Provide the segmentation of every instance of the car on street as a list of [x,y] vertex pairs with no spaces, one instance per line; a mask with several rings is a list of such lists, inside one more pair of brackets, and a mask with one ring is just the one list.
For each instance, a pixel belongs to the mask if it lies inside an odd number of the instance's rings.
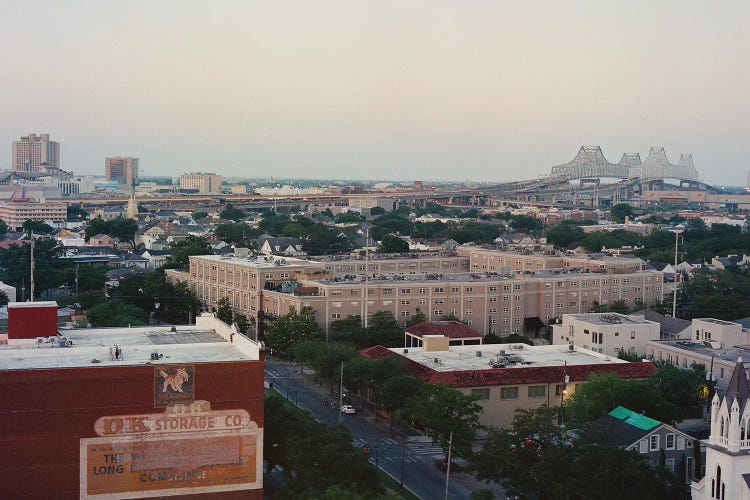
[[356,412],[356,410],[353,406],[349,405],[342,405],[341,408],[342,413],[349,414],[355,414]]

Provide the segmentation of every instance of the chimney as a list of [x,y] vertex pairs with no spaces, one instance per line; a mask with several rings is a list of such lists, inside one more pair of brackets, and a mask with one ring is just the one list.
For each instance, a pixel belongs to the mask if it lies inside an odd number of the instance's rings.
[[42,301],[40,302],[12,302],[8,304],[8,342],[17,341],[21,343],[29,339],[33,340],[39,337],[47,337],[58,335],[57,325],[57,303],[54,301]]

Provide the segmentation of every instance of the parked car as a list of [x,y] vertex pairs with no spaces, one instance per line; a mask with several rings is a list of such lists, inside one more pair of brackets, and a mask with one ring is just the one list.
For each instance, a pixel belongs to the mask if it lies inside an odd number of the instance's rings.
[[342,413],[349,414],[355,414],[356,412],[355,408],[353,406],[349,405],[342,405],[341,408]]

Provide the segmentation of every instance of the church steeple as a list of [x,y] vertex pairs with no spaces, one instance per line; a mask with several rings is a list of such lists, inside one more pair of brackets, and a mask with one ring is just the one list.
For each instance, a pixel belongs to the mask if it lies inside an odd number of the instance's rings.
[[740,414],[744,408],[745,404],[750,396],[750,385],[748,382],[744,364],[741,357],[738,359],[729,382],[725,397],[727,401],[727,406],[731,407],[732,403],[736,400],[740,406]]

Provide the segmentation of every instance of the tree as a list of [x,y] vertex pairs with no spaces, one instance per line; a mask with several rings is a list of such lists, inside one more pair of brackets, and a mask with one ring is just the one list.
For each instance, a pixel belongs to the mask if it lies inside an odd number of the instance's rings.
[[582,228],[578,226],[576,222],[571,220],[565,220],[559,224],[548,229],[546,233],[547,242],[553,244],[557,249],[562,249],[574,242],[582,242],[585,234]]
[[452,440],[452,450],[456,457],[469,457],[472,453],[472,444],[476,436],[477,431],[481,428],[479,418],[482,408],[476,401],[475,397],[466,395],[455,389],[441,385],[429,384],[423,384],[419,389],[416,395],[408,401],[402,413],[417,424],[430,430],[433,439],[433,443],[438,445],[443,449],[447,456],[449,440]]
[[199,300],[186,284],[181,282],[173,285],[166,282],[166,275],[162,269],[148,274],[128,277],[120,281],[120,285],[111,290],[112,296],[124,302],[138,307],[157,320],[163,319],[174,324],[186,324],[190,322],[192,313],[199,310],[200,304]]
[[683,410],[677,407],[675,402],[665,399],[663,393],[655,386],[653,378],[648,380],[625,380],[612,373],[592,374],[587,378],[586,383],[577,388],[575,392],[566,403],[565,410],[566,417],[577,425],[585,426],[604,415],[618,406],[626,407],[662,422],[671,423],[681,419]]
[[400,238],[396,236],[388,234],[383,237],[381,242],[377,249],[377,253],[405,253],[409,251],[409,246],[407,242]]
[[536,217],[524,215],[513,215],[510,221],[510,225],[516,232],[530,233],[540,231],[543,227],[543,222]]
[[620,223],[624,223],[626,217],[633,217],[633,211],[631,205],[627,203],[620,203],[612,206],[611,211],[611,219],[615,222]]
[[390,420],[392,422],[394,413],[403,411],[408,401],[417,394],[421,385],[420,381],[413,377],[405,375],[400,375],[388,379],[382,386],[380,393],[380,399],[382,408],[389,412]]
[[409,327],[420,323],[425,321],[426,317],[424,313],[418,308],[417,307],[415,314],[408,319],[405,326]]
[[336,218],[336,223],[357,223],[362,222],[366,219],[360,214],[355,212],[347,211],[348,212],[343,212],[339,214]]
[[135,306],[125,303],[118,299],[112,299],[100,303],[88,310],[87,318],[93,327],[114,327],[137,326],[144,326],[147,324],[145,320],[146,315],[145,311]]
[[[480,479],[502,482],[508,494],[543,500],[566,498],[610,498],[614,499],[647,498],[658,498],[681,499],[685,497],[684,487],[669,471],[649,468],[637,453],[608,446],[598,445],[585,438],[571,441],[564,436],[563,429],[554,424],[556,408],[541,407],[533,410],[517,410],[513,422],[512,429],[503,430],[491,428],[481,450],[471,458],[470,465]],[[590,475],[589,470],[596,470],[598,474]]]
[[76,221],[81,222],[87,219],[90,214],[79,205],[68,205],[67,210],[67,221]]
[[233,315],[231,303],[227,297],[223,297],[217,301],[216,318],[229,325],[231,325],[233,321],[232,322]]
[[370,209],[370,215],[373,216],[383,215],[387,212],[384,208],[379,206],[375,206]]
[[219,214],[220,219],[231,220],[237,221],[242,219],[246,217],[245,211],[234,207],[231,203],[227,203],[224,208]]
[[396,347],[403,344],[404,337],[404,333],[393,315],[390,311],[378,311],[371,316],[366,334],[366,341],[364,346],[381,345],[385,347]]
[[600,304],[596,301],[593,302],[590,312],[595,313],[602,313],[613,312],[623,314],[628,314],[630,311],[630,309],[626,303],[622,300],[615,300],[606,304]]
[[0,220],[0,237],[4,237],[6,235],[8,228],[7,224],[2,220]]
[[106,234],[119,239],[122,242],[129,242],[135,248],[135,234],[138,228],[137,221],[120,216],[108,222],[108,230]]
[[235,314],[234,318],[234,322],[241,333],[246,334],[249,332],[250,324],[246,315],[239,313],[241,314]]
[[49,233],[54,229],[49,225],[42,221],[29,219],[24,222],[22,226],[24,232],[29,232],[42,233],[46,234]]
[[193,255],[209,255],[211,252],[211,248],[208,242],[204,239],[190,234],[187,238],[181,241],[171,243],[172,255],[167,258],[163,268],[166,269],[180,269],[184,270],[189,268],[189,257]]
[[193,219],[197,221],[198,220],[204,219],[208,217],[208,212],[203,210],[195,210],[192,214]]
[[214,231],[215,234],[219,236],[228,243],[243,245],[247,245],[249,239],[260,237],[260,230],[252,227],[244,223],[238,223],[230,222],[217,225]]
[[8,304],[9,303],[9,299],[7,294],[3,291],[0,291],[0,306],[4,306]]
[[276,320],[271,326],[265,336],[266,345],[272,350],[282,354],[288,353],[293,346],[304,340],[322,339],[322,333],[314,317],[314,310],[309,307],[303,307],[299,313],[291,306],[289,312]]
[[353,342],[358,345],[363,343],[365,337],[365,333],[362,322],[361,316],[357,315],[348,315],[346,318],[332,322],[330,327],[332,332],[331,335],[332,340],[341,340]]

